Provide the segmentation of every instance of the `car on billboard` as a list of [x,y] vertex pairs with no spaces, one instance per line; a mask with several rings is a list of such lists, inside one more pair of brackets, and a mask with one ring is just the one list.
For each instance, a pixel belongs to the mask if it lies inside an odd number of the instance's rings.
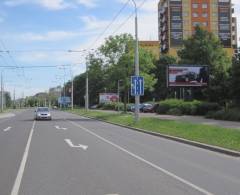
[[208,85],[209,75],[208,70],[208,66],[203,66],[185,65],[169,65],[168,68],[168,86],[171,87],[178,87],[176,86],[183,87],[192,86],[203,87]]

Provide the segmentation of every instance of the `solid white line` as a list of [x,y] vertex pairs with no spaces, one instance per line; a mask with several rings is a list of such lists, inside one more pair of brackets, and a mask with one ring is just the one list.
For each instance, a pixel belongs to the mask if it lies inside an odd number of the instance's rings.
[[6,132],[10,130],[11,130],[12,127],[8,127],[2,131]]
[[205,195],[213,195],[213,194],[202,188],[174,174],[170,172],[165,169],[162,168],[155,164],[150,162],[151,161],[146,160],[143,158],[131,152],[116,144],[104,138],[97,134],[82,126],[75,122],[67,120],[75,126],[80,128],[90,134],[111,145],[120,150],[137,159],[152,167],[177,180],[183,183],[200,192]]
[[24,153],[20,166],[18,172],[14,185],[11,192],[11,195],[18,195],[19,190],[20,188],[21,182],[24,172],[25,167],[27,160],[30,147],[30,145],[32,138],[36,122],[37,121],[34,121],[29,135],[26,147]]

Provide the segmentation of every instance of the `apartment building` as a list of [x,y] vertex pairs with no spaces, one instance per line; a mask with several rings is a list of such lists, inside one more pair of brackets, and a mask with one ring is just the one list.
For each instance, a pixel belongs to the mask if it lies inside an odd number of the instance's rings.
[[172,55],[176,55],[177,49],[182,46],[183,40],[191,36],[194,32],[197,25],[215,34],[219,37],[221,42],[226,49],[230,55],[233,55],[233,49],[236,45],[237,41],[235,41],[237,32],[236,24],[236,20],[232,16],[233,11],[232,7],[231,0],[160,0],[158,6],[158,19],[159,37],[161,48],[161,53],[169,53]]

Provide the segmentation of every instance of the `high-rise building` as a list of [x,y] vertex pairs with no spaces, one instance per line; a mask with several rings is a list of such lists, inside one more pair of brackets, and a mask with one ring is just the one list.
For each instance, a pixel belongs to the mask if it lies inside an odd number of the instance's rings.
[[[215,34],[219,37],[221,42],[228,52],[233,54],[233,49],[236,42],[233,38],[236,38],[236,22],[235,24],[235,28],[233,28],[233,23],[234,19],[232,16],[233,9],[232,8],[231,0],[160,0],[158,5],[159,37],[161,48],[161,53],[169,53],[173,55],[176,54],[177,49],[182,46],[183,40],[191,36],[194,32],[196,26],[200,26],[205,29]],[[235,31],[235,36],[233,31],[233,30]]]

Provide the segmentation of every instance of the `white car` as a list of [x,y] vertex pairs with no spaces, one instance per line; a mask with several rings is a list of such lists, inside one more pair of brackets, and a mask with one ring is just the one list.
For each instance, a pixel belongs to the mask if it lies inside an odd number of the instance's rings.
[[47,107],[38,107],[35,111],[35,120],[52,120],[51,114],[49,108]]

